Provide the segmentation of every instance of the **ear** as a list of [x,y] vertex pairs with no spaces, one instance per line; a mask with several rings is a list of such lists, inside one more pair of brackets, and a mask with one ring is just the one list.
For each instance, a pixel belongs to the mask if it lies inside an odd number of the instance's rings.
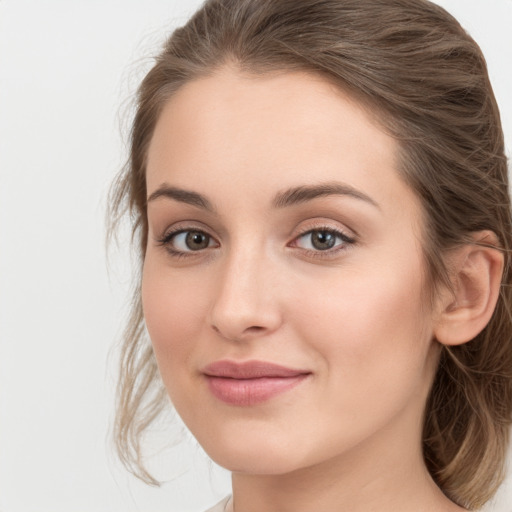
[[504,258],[499,246],[496,235],[490,231],[481,231],[473,234],[474,242],[470,242],[455,250],[448,258],[448,263],[452,277],[452,290],[446,293],[440,298],[439,313],[434,330],[435,337],[443,345],[459,345],[469,341],[479,334],[489,322],[493,313],[498,299],[504,263]]

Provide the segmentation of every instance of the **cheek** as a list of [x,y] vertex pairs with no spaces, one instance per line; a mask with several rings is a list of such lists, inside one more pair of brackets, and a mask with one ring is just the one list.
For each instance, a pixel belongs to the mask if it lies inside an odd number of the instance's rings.
[[303,319],[300,329],[308,333],[307,337],[316,347],[330,370],[327,374],[343,387],[349,382],[354,386],[368,387],[383,386],[399,389],[407,384],[422,384],[426,374],[427,355],[430,346],[431,332],[422,302],[421,265],[411,265],[410,261],[407,267],[387,268],[384,273],[374,266],[373,271],[346,273],[338,286],[334,284],[315,297],[304,294],[296,316]]
[[206,293],[198,293],[199,283],[192,281],[186,277],[156,264],[152,259],[147,257],[144,267],[142,282],[142,298],[144,317],[148,332],[151,339],[162,377],[166,380],[166,375],[173,374],[174,368],[185,369],[184,362],[188,360],[189,354],[193,349],[195,340],[199,339],[199,331],[204,323],[200,321],[204,316],[206,308]]
[[[422,413],[436,364],[429,355],[431,344],[422,311],[421,299],[412,291],[409,280],[406,292],[403,282],[387,279],[382,279],[377,287],[374,279],[345,280],[343,293],[330,292],[332,301],[324,298],[322,307],[316,306],[316,329],[311,329],[311,323],[304,322],[303,329],[308,329],[308,336],[322,358],[326,371],[320,373],[321,388],[327,391],[318,396],[315,402],[319,410],[324,411],[326,435],[339,438],[342,444],[356,442],[397,418],[405,411],[418,418]],[[309,304],[309,311],[315,310],[315,305]]]

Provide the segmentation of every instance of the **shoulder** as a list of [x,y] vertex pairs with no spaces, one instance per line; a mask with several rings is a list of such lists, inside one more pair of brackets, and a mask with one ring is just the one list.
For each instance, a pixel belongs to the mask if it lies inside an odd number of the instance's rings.
[[206,512],[225,512],[226,508],[226,506],[230,498],[230,496],[228,496],[211,508],[205,511]]

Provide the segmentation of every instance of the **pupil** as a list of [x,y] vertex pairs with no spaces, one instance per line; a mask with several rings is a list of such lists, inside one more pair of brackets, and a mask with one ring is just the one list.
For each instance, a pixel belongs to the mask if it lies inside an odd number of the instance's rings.
[[209,243],[209,237],[203,233],[195,232],[188,232],[186,239],[186,244],[189,249],[194,250],[199,250],[208,247]]
[[329,249],[333,247],[335,243],[335,235],[329,232],[325,231],[319,231],[312,234],[312,245],[317,249],[321,250],[325,250]]

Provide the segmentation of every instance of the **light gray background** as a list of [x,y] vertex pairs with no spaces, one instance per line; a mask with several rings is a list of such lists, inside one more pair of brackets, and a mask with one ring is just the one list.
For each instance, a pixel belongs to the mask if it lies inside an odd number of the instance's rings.
[[[229,492],[229,475],[209,464],[191,438],[154,460],[155,467],[170,481],[160,489],[149,488],[128,476],[115,460],[106,439],[112,412],[114,371],[108,355],[123,319],[130,278],[128,255],[114,252],[108,274],[104,250],[104,208],[108,185],[127,154],[120,135],[125,107],[148,65],[149,59],[171,27],[184,22],[198,4],[198,0],[0,0],[0,512],[60,512],[201,511]],[[504,124],[509,157],[512,151],[512,0],[438,0],[457,17],[481,45],[487,57]],[[511,475],[491,508],[493,512],[512,512],[512,479]]]

